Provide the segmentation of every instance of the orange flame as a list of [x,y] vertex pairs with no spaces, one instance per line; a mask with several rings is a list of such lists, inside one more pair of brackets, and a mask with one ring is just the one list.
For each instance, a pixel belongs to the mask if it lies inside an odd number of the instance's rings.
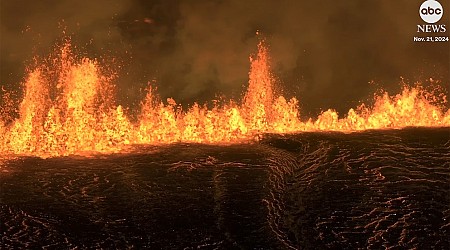
[[[0,155],[32,155],[42,157],[64,156],[73,154],[84,155],[92,153],[108,153],[121,151],[131,144],[154,144],[180,142],[214,143],[235,142],[255,139],[262,133],[289,133],[303,131],[338,131],[349,132],[370,129],[402,128],[409,126],[441,127],[450,126],[450,111],[437,104],[438,101],[446,102],[446,96],[439,96],[427,91],[420,86],[410,87],[405,86],[402,93],[392,96],[386,93],[376,97],[372,109],[363,104],[355,109],[350,109],[345,118],[339,118],[337,112],[328,110],[319,115],[316,120],[301,121],[299,117],[298,100],[293,98],[288,101],[282,96],[276,97],[273,89],[275,81],[271,75],[268,50],[262,40],[258,46],[258,53],[254,58],[250,58],[249,86],[240,105],[232,101],[224,105],[216,105],[211,109],[196,103],[189,109],[185,111],[171,98],[167,99],[167,105],[160,101],[150,85],[142,106],[138,121],[132,123],[125,114],[121,106],[114,105],[110,97],[112,88],[111,79],[101,74],[101,68],[95,60],[84,58],[78,61],[73,57],[69,43],[62,47],[58,61],[54,60],[53,68],[56,72],[57,84],[52,87],[49,70],[42,66],[29,72],[24,85],[24,95],[19,107],[19,117],[8,123],[6,118],[0,119]],[[57,97],[52,99],[52,91],[56,91]]]

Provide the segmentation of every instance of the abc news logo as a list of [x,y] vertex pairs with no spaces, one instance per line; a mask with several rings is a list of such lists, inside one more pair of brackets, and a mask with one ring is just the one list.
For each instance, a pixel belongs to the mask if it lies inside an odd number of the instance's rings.
[[446,28],[445,24],[434,24],[437,22],[442,18],[444,11],[442,6],[438,1],[434,0],[427,0],[420,5],[419,13],[422,20],[429,24],[421,25],[417,25],[417,31],[418,33],[422,32],[426,33],[441,32],[441,33],[446,32]]

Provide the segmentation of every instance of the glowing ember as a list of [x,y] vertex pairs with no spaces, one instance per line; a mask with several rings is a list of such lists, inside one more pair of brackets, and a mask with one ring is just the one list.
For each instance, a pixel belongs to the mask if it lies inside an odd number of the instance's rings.
[[[293,98],[288,101],[282,96],[276,97],[273,91],[274,80],[270,72],[268,49],[260,42],[257,55],[250,59],[251,65],[248,88],[241,105],[232,101],[225,105],[217,105],[211,109],[196,103],[188,110],[184,111],[173,99],[168,99],[166,104],[158,100],[153,88],[149,86],[147,95],[142,104],[138,122],[132,123],[123,112],[122,106],[115,106],[111,97],[111,80],[103,75],[100,67],[96,61],[85,58],[78,61],[72,56],[70,46],[63,46],[59,57],[50,68],[42,66],[30,71],[24,85],[24,94],[19,109],[19,118],[12,119],[9,93],[3,93],[5,106],[1,109],[0,130],[0,154],[33,155],[43,157],[61,156],[74,154],[85,155],[93,152],[104,153],[118,152],[130,144],[154,144],[180,142],[221,143],[255,139],[262,133],[288,133],[302,131],[339,131],[348,132],[371,129],[402,128],[408,126],[428,126],[433,127],[450,126],[450,111],[435,103],[447,101],[445,96],[438,96],[426,91],[421,86],[411,87],[405,86],[401,94],[390,96],[386,93],[376,97],[374,106],[370,109],[363,105],[355,109],[350,109],[345,118],[339,120],[337,112],[330,110],[324,111],[316,120],[300,121],[297,99]],[[57,77],[56,86],[51,85]],[[52,94],[58,97],[51,98]]]

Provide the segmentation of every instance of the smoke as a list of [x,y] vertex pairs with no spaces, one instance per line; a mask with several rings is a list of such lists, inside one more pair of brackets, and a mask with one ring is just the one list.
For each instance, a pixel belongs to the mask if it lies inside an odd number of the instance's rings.
[[112,2],[104,0],[96,1],[59,1],[55,0],[33,1],[26,1],[22,0],[14,1],[6,1],[2,0],[0,3],[1,10],[0,20],[1,18],[1,42],[0,46],[2,70],[2,81],[8,81],[8,77],[4,78],[6,75],[15,74],[21,75],[24,73],[18,73],[16,68],[20,68],[23,63],[30,60],[35,55],[41,55],[45,53],[49,53],[58,41],[60,41],[65,29],[70,34],[76,34],[80,43],[88,44],[92,42],[97,50],[104,47],[106,43],[120,40],[120,32],[113,22],[114,17],[121,14],[128,8],[127,1],[116,1]]
[[[47,53],[61,36],[62,25],[69,34],[74,34],[80,47],[87,46],[90,54],[97,56],[106,53],[118,58],[122,65],[118,80],[119,102],[133,106],[142,99],[142,91],[148,81],[154,81],[162,98],[173,97],[182,103],[203,102],[222,94],[229,98],[239,98],[248,78],[249,55],[255,52],[259,32],[265,37],[270,47],[274,72],[286,96],[296,96],[300,101],[305,115],[314,115],[324,109],[334,108],[341,112],[370,97],[374,90],[381,87],[393,91],[398,90],[401,77],[407,82],[424,81],[431,77],[448,85],[450,62],[449,43],[415,43],[412,38],[417,35],[417,24],[424,24],[417,12],[422,1],[297,1],[293,0],[273,1],[241,1],[237,0],[193,1],[137,1],[9,1],[1,0],[1,85],[17,83],[23,75],[23,65],[35,53]],[[444,10],[444,17],[440,22],[450,28],[448,15]],[[441,1],[444,9],[450,11],[448,1]],[[449,36],[448,31],[441,36]]]

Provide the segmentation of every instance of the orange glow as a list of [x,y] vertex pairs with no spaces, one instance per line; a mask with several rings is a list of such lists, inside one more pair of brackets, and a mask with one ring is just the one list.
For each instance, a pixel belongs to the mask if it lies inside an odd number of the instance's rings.
[[[76,59],[72,54],[69,43],[62,47],[58,58],[52,61],[54,65],[50,67],[41,66],[29,72],[24,84],[24,95],[19,107],[17,119],[8,118],[4,113],[10,113],[10,107],[2,107],[0,123],[0,155],[30,155],[42,157],[48,157],[72,155],[87,155],[93,153],[109,153],[123,151],[131,144],[163,144],[177,142],[218,143],[229,143],[254,140],[262,133],[289,133],[305,131],[335,131],[350,132],[371,129],[388,129],[412,126],[443,127],[450,126],[450,110],[445,110],[446,96],[432,93],[419,86],[411,87],[405,86],[400,94],[392,96],[386,93],[375,97],[374,105],[370,108],[363,104],[355,109],[350,109],[344,118],[340,118],[334,110],[327,110],[314,119],[302,122],[299,117],[298,99],[293,98],[289,100],[274,93],[274,79],[271,74],[269,53],[262,40],[258,46],[258,54],[250,59],[249,85],[241,105],[233,100],[226,104],[216,104],[211,110],[204,105],[194,103],[188,110],[184,110],[170,97],[165,103],[159,99],[153,87],[149,85],[137,122],[132,122],[124,113],[122,106],[116,105],[111,97],[112,79],[102,75],[99,63],[88,58]],[[3,98],[7,98],[7,92]]]

